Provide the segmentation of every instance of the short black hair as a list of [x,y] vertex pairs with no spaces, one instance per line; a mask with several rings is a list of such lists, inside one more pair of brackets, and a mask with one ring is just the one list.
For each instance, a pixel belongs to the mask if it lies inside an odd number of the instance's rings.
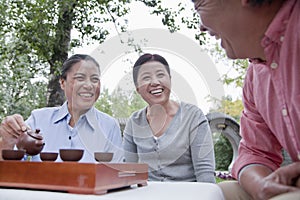
[[60,77],[62,79],[66,79],[67,75],[68,71],[69,72],[73,65],[83,60],[86,60],[94,62],[99,69],[100,72],[100,67],[97,61],[92,57],[88,55],[84,54],[75,54],[70,57],[63,63],[61,72]]
[[159,62],[164,65],[169,75],[170,76],[171,76],[170,71],[169,65],[165,58],[157,54],[153,54],[148,53],[144,54],[138,58],[133,67],[133,77],[134,83],[136,87],[138,86],[137,83],[137,78],[139,70],[144,63],[151,61],[155,61]]

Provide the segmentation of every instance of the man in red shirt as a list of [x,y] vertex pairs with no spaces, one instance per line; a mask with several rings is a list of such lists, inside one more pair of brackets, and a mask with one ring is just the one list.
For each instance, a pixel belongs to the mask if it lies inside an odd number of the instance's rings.
[[[221,39],[221,45],[226,51],[228,57],[234,59],[250,58],[250,63],[245,80],[243,91],[244,108],[241,119],[240,127],[242,139],[239,148],[239,155],[232,169],[232,174],[239,181],[221,183],[220,185],[227,199],[267,199],[271,198],[282,199],[300,199],[300,184],[297,188],[296,182],[300,174],[300,118],[300,1],[294,0],[226,0],[194,0],[195,7],[202,20],[201,31],[208,31],[211,35]],[[287,150],[294,163],[280,168],[282,161],[282,149]]]

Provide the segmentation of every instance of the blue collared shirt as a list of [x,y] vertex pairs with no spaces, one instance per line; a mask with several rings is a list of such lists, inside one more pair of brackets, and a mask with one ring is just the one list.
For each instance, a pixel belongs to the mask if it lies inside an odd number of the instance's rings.
[[[80,117],[73,128],[69,124],[71,117],[67,107],[67,101],[62,106],[37,109],[32,111],[31,116],[26,121],[27,125],[29,125],[32,130],[39,129],[44,139],[45,145],[42,151],[45,152],[59,152],[59,149],[70,148],[84,149],[84,154],[80,162],[95,162],[94,156],[94,152],[114,152],[113,160],[111,162],[123,162],[122,138],[119,125],[115,119],[93,107]],[[40,161],[39,155],[37,155],[32,157],[31,161]],[[57,161],[61,161],[59,155]]]

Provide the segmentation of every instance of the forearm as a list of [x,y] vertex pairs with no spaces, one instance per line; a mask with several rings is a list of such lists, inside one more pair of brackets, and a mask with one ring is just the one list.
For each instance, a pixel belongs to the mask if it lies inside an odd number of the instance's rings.
[[263,165],[252,165],[248,167],[241,171],[241,173],[239,177],[239,182],[243,189],[248,193],[254,198],[255,198],[255,195],[261,190],[262,184],[261,182],[263,178],[267,176],[273,172],[267,167]]

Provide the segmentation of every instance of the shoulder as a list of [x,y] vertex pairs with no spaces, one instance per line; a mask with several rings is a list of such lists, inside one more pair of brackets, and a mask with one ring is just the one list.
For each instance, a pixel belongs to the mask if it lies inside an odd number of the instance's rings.
[[250,63],[247,69],[246,78],[246,79],[253,80],[256,76],[260,75],[264,75],[269,73],[270,72],[269,68],[266,64],[262,63],[258,63],[252,62],[254,63]]
[[60,115],[59,112],[61,107],[46,107],[44,108],[34,109],[31,113],[31,115],[26,119],[26,123],[32,128],[36,128],[34,127],[38,125],[39,127],[40,128],[44,126],[48,126],[48,125],[53,123],[59,120],[64,116],[62,115]]
[[124,133],[131,132],[131,130],[137,127],[142,127],[147,126],[146,111],[146,107],[137,111],[133,112],[127,121],[125,126]]
[[270,69],[266,64],[262,63],[250,63],[245,77],[243,88],[243,99],[247,99],[249,98],[251,99],[254,95],[254,90],[257,89],[262,89],[261,85],[266,85],[267,83],[271,81],[271,76]]
[[134,121],[134,122],[139,124],[145,120],[146,116],[146,108],[146,107],[139,110],[132,113],[129,119],[130,121]]
[[181,102],[180,105],[180,107],[182,114],[190,115],[192,114],[202,116],[204,116],[204,114],[202,110],[202,109],[197,106],[196,105],[184,102]]
[[34,115],[50,116],[51,116],[58,111],[61,107],[43,107],[45,108],[41,108],[32,110],[31,114]]

